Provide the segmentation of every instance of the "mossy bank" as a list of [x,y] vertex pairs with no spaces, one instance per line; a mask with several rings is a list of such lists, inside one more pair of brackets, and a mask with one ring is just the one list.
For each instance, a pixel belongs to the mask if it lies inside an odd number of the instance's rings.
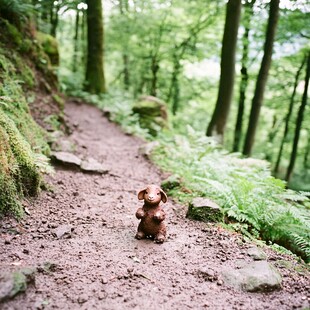
[[29,31],[27,36],[24,35],[25,27],[22,35],[19,29],[4,18],[0,18],[0,26],[2,30],[0,36],[0,161],[0,216],[7,214],[22,215],[21,199],[25,197],[38,195],[41,182],[41,171],[47,164],[46,156],[50,155],[46,131],[36,123],[32,116],[31,110],[36,101],[37,93],[42,83],[40,76],[47,76],[44,82],[45,94],[40,93],[40,98],[47,96],[51,97],[54,105],[57,117],[61,117],[61,106],[54,100],[57,82],[48,57],[38,42],[35,35]]

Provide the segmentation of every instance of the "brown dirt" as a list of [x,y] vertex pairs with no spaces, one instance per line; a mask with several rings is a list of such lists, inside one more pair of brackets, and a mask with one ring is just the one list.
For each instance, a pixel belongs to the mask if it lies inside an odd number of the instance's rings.
[[[91,156],[109,167],[110,171],[105,175],[86,174],[56,166],[56,173],[48,178],[51,189],[42,193],[36,200],[30,202],[28,206],[30,214],[18,224],[13,219],[5,219],[0,222],[0,266],[2,270],[11,270],[26,266],[39,266],[46,262],[54,263],[55,267],[49,272],[37,272],[35,284],[30,286],[24,294],[20,294],[12,300],[0,305],[1,309],[176,309],[298,309],[307,307],[306,296],[310,294],[305,274],[283,268],[279,269],[283,277],[282,290],[270,293],[248,293],[238,291],[224,285],[219,274],[223,267],[236,265],[240,259],[251,261],[245,252],[251,245],[240,236],[208,224],[192,221],[185,218],[185,207],[180,206],[170,200],[165,206],[167,216],[168,240],[162,244],[156,244],[150,240],[138,240],[134,239],[138,223],[134,211],[143,204],[137,198],[137,192],[150,182],[160,184],[162,176],[161,172],[138,153],[138,148],[143,142],[136,138],[124,135],[118,127],[107,120],[95,107],[68,102],[66,106],[66,113],[74,130],[70,138],[76,145],[75,153],[79,155]],[[52,233],[53,229],[62,224],[71,224],[74,229],[72,237],[67,239],[57,239]],[[266,249],[268,260],[279,267],[281,260],[289,258]],[[209,280],[204,277],[200,271],[205,268],[213,269],[215,276]]]

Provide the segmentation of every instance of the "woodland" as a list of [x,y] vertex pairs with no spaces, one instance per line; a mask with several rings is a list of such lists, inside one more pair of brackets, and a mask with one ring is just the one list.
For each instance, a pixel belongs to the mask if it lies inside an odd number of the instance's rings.
[[305,0],[236,0],[222,1],[198,0],[194,1],[174,0],[38,0],[0,0],[0,211],[3,217],[9,214],[22,218],[24,211],[22,201],[48,188],[43,179],[44,174],[52,173],[50,146],[54,138],[52,133],[59,130],[67,131],[63,115],[64,97],[73,97],[93,104],[103,110],[110,120],[120,125],[125,132],[153,143],[150,159],[161,169],[171,174],[167,187],[168,194],[184,204],[197,196],[210,198],[220,206],[222,211],[221,225],[272,246],[280,252],[294,254],[309,263],[310,257],[310,135],[309,85],[310,65],[310,4]]

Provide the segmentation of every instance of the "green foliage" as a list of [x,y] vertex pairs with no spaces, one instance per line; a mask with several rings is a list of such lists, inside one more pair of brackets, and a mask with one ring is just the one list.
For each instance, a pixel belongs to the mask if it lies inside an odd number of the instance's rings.
[[267,162],[250,158],[246,159],[241,158],[239,154],[229,154],[210,139],[188,128],[188,137],[182,136],[162,136],[161,145],[154,153],[152,158],[162,168],[176,174],[182,175],[183,187],[190,191],[192,195],[205,196],[214,200],[221,206],[226,218],[227,223],[241,222],[241,225],[233,227],[244,233],[249,233],[253,236],[273,243],[277,243],[300,255],[306,260],[310,259],[309,253],[310,245],[309,240],[310,230],[309,207],[305,207],[302,203],[310,200],[304,194],[286,190],[284,182],[271,176],[269,166]]
[[24,0],[0,0],[0,16],[7,19],[12,23],[15,24],[15,25],[25,21],[34,11],[34,9],[30,1]]

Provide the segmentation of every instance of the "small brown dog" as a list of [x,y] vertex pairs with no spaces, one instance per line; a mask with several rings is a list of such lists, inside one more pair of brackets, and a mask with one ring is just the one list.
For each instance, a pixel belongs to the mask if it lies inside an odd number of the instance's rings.
[[163,221],[164,221],[166,214],[159,205],[160,201],[167,202],[167,196],[165,192],[159,187],[155,185],[148,185],[145,189],[141,190],[138,194],[138,200],[144,200],[144,204],[143,207],[138,209],[136,213],[136,217],[141,220],[140,224],[139,224],[137,233],[135,237],[137,239],[141,239],[149,237],[154,239],[155,243],[163,243],[166,238],[166,227]]

